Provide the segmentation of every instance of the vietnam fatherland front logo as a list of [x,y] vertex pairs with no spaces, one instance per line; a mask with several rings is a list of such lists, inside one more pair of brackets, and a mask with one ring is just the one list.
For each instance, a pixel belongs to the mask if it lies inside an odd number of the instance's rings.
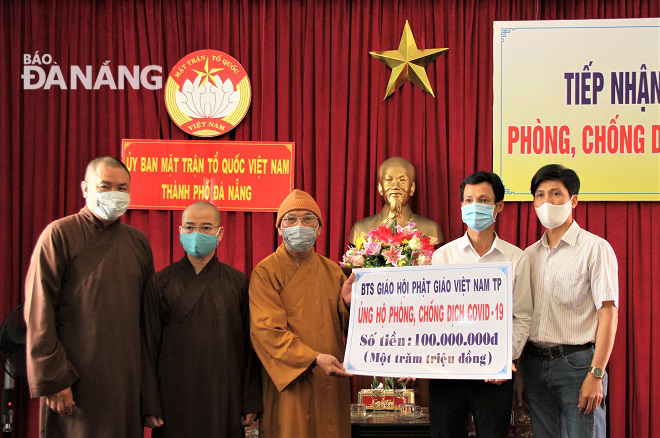
[[251,88],[249,79],[244,69],[238,61],[229,55],[220,51],[207,49],[190,53],[179,61],[171,70],[165,88],[165,100],[167,109],[172,120],[184,131],[195,136],[210,137],[221,135],[233,129],[244,117],[249,107],[251,99]]

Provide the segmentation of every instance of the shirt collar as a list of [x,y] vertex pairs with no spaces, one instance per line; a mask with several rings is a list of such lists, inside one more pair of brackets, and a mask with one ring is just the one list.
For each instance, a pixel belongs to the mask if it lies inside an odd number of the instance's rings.
[[[464,251],[470,250],[477,254],[478,254],[473,247],[466,231],[466,233],[460,238],[460,246]],[[502,252],[501,247],[501,240],[496,233],[494,233],[495,237],[493,243],[491,247],[484,256],[489,254],[493,251],[496,250],[501,253]]]
[[[573,220],[572,224],[566,231],[561,238],[559,242],[563,241],[572,246],[575,246],[577,242],[577,238],[581,228],[578,224],[576,220]],[[543,235],[541,241],[542,245],[547,248],[549,247],[547,240],[547,230]]]

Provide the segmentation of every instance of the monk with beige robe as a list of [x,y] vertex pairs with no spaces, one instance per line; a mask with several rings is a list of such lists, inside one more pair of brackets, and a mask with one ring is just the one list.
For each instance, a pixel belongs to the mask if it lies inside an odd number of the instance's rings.
[[140,414],[140,304],[145,284],[154,271],[151,248],[144,232],[122,223],[119,218],[129,206],[130,176],[122,162],[110,157],[100,157],[89,164],[81,188],[87,204],[80,212],[49,224],[40,236],[33,253],[26,281],[25,317],[27,324],[27,366],[31,397],[41,397],[41,413],[40,436],[45,437],[92,437],[96,438],[141,437],[143,429]]
[[276,251],[257,265],[252,274],[249,288],[251,335],[253,346],[263,365],[263,412],[260,422],[261,436],[266,438],[311,437],[349,437],[351,433],[349,375],[342,365],[345,346],[342,337],[348,327],[348,311],[353,275],[347,281],[338,265],[314,251],[313,245],[321,229],[322,219],[319,207],[310,195],[296,189],[283,202],[278,211],[276,224],[284,242]]

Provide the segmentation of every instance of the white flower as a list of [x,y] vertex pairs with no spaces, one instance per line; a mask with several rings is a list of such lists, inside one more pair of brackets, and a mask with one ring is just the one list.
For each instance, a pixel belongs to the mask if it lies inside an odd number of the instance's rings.
[[[237,108],[240,98],[240,90],[235,91],[231,80],[227,79],[223,84],[218,75],[212,77],[213,81],[206,81],[200,85],[203,76],[197,76],[193,84],[189,79],[185,81],[181,90],[176,92],[176,102],[180,110],[185,114],[192,118],[221,118],[232,113]],[[212,83],[221,84],[218,88]]]
[[416,251],[420,250],[422,246],[419,238],[415,237],[408,242],[408,246],[409,246],[411,250]]
[[431,261],[429,257],[425,256],[424,254],[420,254],[417,259],[417,264],[420,265],[426,265],[430,264]]

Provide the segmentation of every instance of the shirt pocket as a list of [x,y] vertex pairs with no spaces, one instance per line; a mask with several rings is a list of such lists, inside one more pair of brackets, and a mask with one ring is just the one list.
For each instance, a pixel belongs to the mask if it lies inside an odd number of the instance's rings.
[[579,272],[565,271],[561,271],[556,274],[555,283],[553,288],[554,294],[554,299],[556,303],[563,306],[572,307],[577,306],[580,302],[582,298],[581,290],[582,284],[582,279],[583,275]]

